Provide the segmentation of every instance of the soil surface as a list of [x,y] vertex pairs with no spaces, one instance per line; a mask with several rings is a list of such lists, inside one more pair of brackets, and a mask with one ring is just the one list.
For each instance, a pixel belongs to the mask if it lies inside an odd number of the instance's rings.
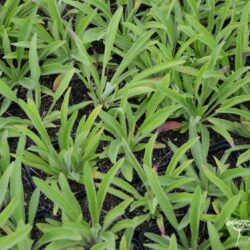
[[[183,144],[188,141],[188,133],[181,134],[178,130],[163,132],[158,137],[156,141],[166,146],[163,149],[154,149],[153,160],[153,164],[159,166],[166,166],[173,154],[168,145],[169,140],[179,147]],[[88,91],[83,82],[75,75],[70,84],[71,89],[70,104],[72,105],[91,100],[88,94]],[[43,173],[35,170],[23,168],[23,182],[25,194],[25,201],[27,205],[35,188],[32,178],[34,175],[45,180],[47,176]],[[135,235],[134,249],[140,249],[141,245],[147,241],[143,234],[147,231],[152,231],[159,234],[159,231],[155,225],[156,221],[153,219],[144,223],[136,230]],[[70,187],[75,194],[82,208],[86,221],[91,222],[86,196],[83,185],[74,182],[70,182]],[[53,216],[52,212],[53,206],[43,194],[40,201],[38,212],[35,223],[44,222],[46,218],[50,217],[56,219],[60,219],[60,214]],[[118,204],[121,200],[109,194],[105,200],[102,211],[101,222],[105,214]],[[4,115],[6,117],[18,117],[26,119],[27,117],[24,111],[16,104],[12,104]],[[52,102],[52,98],[43,94],[40,110],[39,110],[42,117],[46,115]],[[89,51],[94,56],[98,62],[98,54],[103,54],[104,50],[103,41],[93,43]],[[220,159],[229,146],[225,146],[217,150],[210,152],[208,159],[209,163],[215,166],[214,156]],[[49,76],[45,77],[41,77],[41,84],[51,89],[55,80],[56,76]],[[105,159],[98,163],[99,170],[106,173],[112,165],[109,160]],[[132,183],[139,193],[143,194],[145,190],[144,184],[135,177]],[[211,144],[214,145],[225,140],[221,136],[214,132],[210,131],[211,140]],[[250,139],[243,138],[237,135],[233,134],[234,141],[236,145],[245,144],[250,144]],[[49,134],[52,140],[56,138],[60,126],[60,122],[56,122],[56,127],[48,129]],[[93,105],[89,105],[84,109],[79,111],[78,116],[78,121],[82,116],[90,114],[94,107]],[[207,231],[205,224],[201,224],[200,243],[209,237]],[[231,154],[226,162],[232,167],[236,166],[237,154]],[[132,213],[127,212],[125,217],[130,218],[144,213],[143,209],[138,209]],[[11,152],[15,152],[17,144],[17,138],[9,138]],[[17,97],[25,100],[27,91],[20,87],[17,94]],[[32,232],[32,237],[35,241],[41,236],[41,232],[35,227]],[[170,236],[175,230],[170,225],[166,223],[166,234]],[[136,155],[139,162],[143,163],[143,154],[139,152]],[[61,98],[55,106],[54,110],[60,110],[62,102]],[[230,70],[234,70],[234,58],[230,57]],[[108,79],[112,77],[113,73],[112,68],[107,71]],[[177,212],[183,216],[187,211],[186,207]],[[114,56],[114,63],[120,63],[121,58]],[[250,66],[250,56],[246,56],[246,65]],[[141,4],[140,10],[148,9],[147,5]],[[32,141],[28,139],[26,147],[32,146]],[[99,148],[100,152],[106,145],[104,142]],[[5,0],[0,0],[1,5],[5,3]],[[116,6],[112,5],[112,10],[115,10]],[[236,117],[230,117],[233,121]],[[135,99],[130,102],[137,102]],[[213,212],[211,207],[211,213]]]
[[[153,163],[157,165],[164,164],[167,166],[167,162],[171,159],[172,153],[167,143],[170,139],[177,147],[188,141],[188,134],[182,134],[178,131],[168,131],[160,134],[157,139],[158,143],[165,144],[165,148],[161,149],[155,149],[153,156]],[[87,91],[79,80],[75,79],[71,84],[72,88],[71,102],[74,104],[89,100],[87,93]],[[72,182],[69,184],[76,195],[82,207],[86,220],[90,222],[88,207],[86,200],[86,196],[83,185]],[[27,176],[27,172],[23,170],[23,178],[26,202],[28,203],[31,195],[34,190],[34,186],[30,182],[30,177],[34,176],[38,176],[43,179],[46,179],[46,175],[42,174],[41,172],[29,169],[30,176]],[[52,205],[43,195],[39,207],[38,217],[36,218],[36,222],[43,222],[46,216],[53,217],[52,212]],[[103,207],[102,214],[102,218],[108,211],[119,203],[119,199],[111,195],[108,195]],[[156,220],[151,220],[144,223],[136,230],[135,236],[142,241],[147,241],[143,234],[142,229],[146,231],[148,227],[152,227],[156,224]],[[209,155],[209,164],[215,164],[213,156],[216,156],[219,160],[228,147],[223,148],[223,147]],[[102,172],[107,172],[112,164],[109,160],[105,159],[98,163],[99,170]],[[40,112],[42,113],[46,113],[50,107],[51,101],[49,97],[43,97]],[[18,116],[22,118],[26,117],[24,113],[16,106],[14,109],[12,105],[9,112],[8,110],[8,115],[14,116]],[[144,186],[140,181],[133,181],[134,186],[142,195],[145,191]],[[234,134],[235,144],[241,144],[250,143],[249,139],[242,138]],[[212,144],[223,141],[222,137],[211,131],[211,138]],[[131,218],[136,215],[140,215],[144,213],[142,210],[138,209],[135,212],[126,214],[126,217]],[[233,155],[227,160],[231,166],[235,166],[236,160],[235,155]],[[34,239],[40,237],[41,233],[35,228],[32,233]],[[207,238],[207,231],[204,227],[203,233],[200,237],[201,242]],[[86,110],[81,111],[80,115],[88,115],[91,111],[93,107],[90,107]],[[143,159],[143,153],[138,153],[137,155],[138,161],[142,163]],[[167,234],[170,235],[175,231],[168,225],[168,230]],[[54,138],[57,132],[56,128],[55,131],[50,133],[51,137]],[[178,212],[181,214],[186,214],[186,208]],[[60,109],[61,100],[55,108]],[[15,139],[11,139],[14,143],[16,145]],[[15,146],[12,149],[13,152],[15,150]],[[47,206],[43,206],[45,202]],[[53,83],[51,79],[50,83]],[[31,142],[27,143],[30,145]]]

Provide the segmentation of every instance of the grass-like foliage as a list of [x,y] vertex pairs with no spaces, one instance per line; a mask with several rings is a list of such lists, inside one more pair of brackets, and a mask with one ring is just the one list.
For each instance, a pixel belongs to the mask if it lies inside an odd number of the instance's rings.
[[80,120],[74,132],[74,126],[76,122],[78,112],[76,111],[68,117],[67,115],[70,90],[65,95],[61,108],[61,112],[60,127],[56,141],[52,142],[50,136],[49,136],[36,108],[34,103],[30,100],[28,101],[28,105],[21,101],[20,104],[30,118],[34,118],[33,123],[38,133],[38,135],[28,128],[23,126],[18,126],[17,128],[30,138],[35,144],[25,150],[22,161],[28,166],[36,168],[41,170],[48,174],[58,176],[61,172],[70,179],[81,182],[84,174],[84,165],[86,164],[95,165],[95,160],[99,157],[96,151],[100,142],[100,138],[102,133],[101,124],[94,124],[95,121],[101,109],[101,106],[96,107],[87,118],[84,115]]
[[244,250],[250,249],[250,104],[250,42],[250,0],[64,0],[0,0],[0,250],[56,250],[87,249],[96,250],[169,249],[218,250],[238,248]]

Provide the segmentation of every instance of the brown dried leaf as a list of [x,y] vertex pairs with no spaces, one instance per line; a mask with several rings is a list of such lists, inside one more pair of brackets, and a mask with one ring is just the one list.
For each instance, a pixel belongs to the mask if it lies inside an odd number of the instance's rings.
[[152,168],[152,169],[156,174],[157,172],[158,167],[155,163]]
[[134,8],[137,9],[140,7],[141,3],[141,1],[140,0],[136,0],[134,4]]
[[166,145],[162,143],[158,142],[156,142],[154,146],[154,149],[161,149],[166,148]]
[[165,235],[166,233],[164,224],[163,217],[161,216],[157,218],[157,224],[160,231],[161,235]]
[[153,78],[153,80],[160,82],[163,78],[164,77],[155,77],[157,78]]
[[167,122],[163,124],[159,127],[157,128],[156,132],[160,133],[163,132],[170,131],[168,130],[178,129],[182,127],[182,124],[180,122],[174,121],[167,121]]
[[212,206],[216,214],[220,214],[220,210],[217,205],[218,205],[218,199],[216,199],[212,202]]
[[101,172],[97,170],[95,171],[94,171],[93,175],[93,179],[99,179],[100,177]]
[[53,83],[52,90],[54,93],[56,91],[62,79],[63,78],[61,74],[59,74],[55,79]]
[[240,117],[240,121],[243,127],[249,131],[250,131],[250,125],[244,123],[247,121],[242,117]]

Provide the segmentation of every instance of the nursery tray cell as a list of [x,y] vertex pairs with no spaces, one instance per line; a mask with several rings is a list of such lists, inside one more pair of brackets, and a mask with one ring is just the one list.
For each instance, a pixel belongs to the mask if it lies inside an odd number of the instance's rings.
[[[137,249],[141,249],[148,250],[143,245],[149,241],[145,235],[145,233],[149,233],[147,232],[154,233],[160,235],[160,232],[157,225],[152,225],[154,226],[145,227],[141,230],[137,230],[134,235],[134,239],[140,248]],[[209,149],[209,154],[207,155],[218,155],[221,153],[223,154],[225,150],[227,150],[231,148],[230,144],[226,141],[224,141],[224,140],[220,142],[212,145]],[[168,152],[159,164],[158,169],[157,169],[159,173],[165,171],[168,164],[171,159],[171,152]],[[241,152],[237,151],[232,151],[231,157],[231,161],[236,162]],[[248,167],[247,163],[241,165],[244,167]],[[187,157],[191,157],[191,153],[187,153]],[[169,224],[165,223],[165,228],[168,228]]]

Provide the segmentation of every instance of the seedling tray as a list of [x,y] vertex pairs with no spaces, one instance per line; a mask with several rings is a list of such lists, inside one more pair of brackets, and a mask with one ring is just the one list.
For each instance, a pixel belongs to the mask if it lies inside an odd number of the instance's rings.
[[[141,247],[141,249],[145,250],[148,249],[143,246],[143,244],[145,244],[147,240],[147,236],[146,238],[145,233],[152,233],[160,235],[160,231],[157,225],[153,225],[153,226],[146,227],[146,228],[142,230],[137,233],[137,241],[138,243]],[[169,226],[169,224],[165,223],[165,227]]]
[[[36,188],[36,186],[33,180],[33,175],[31,172],[31,168],[25,165],[23,167],[26,177],[30,184],[32,191],[33,192]],[[41,210],[41,212],[44,211],[48,213],[49,210],[50,212],[52,208],[51,207],[46,198],[46,197],[43,196],[43,194],[40,196],[39,207]],[[80,191],[76,193],[75,192],[75,196],[78,201],[86,196],[84,191]],[[52,142],[52,144],[55,148],[58,147],[58,141],[55,139],[53,139]]]
[[[138,249],[147,250],[143,245],[147,242],[147,238],[144,234],[149,232],[154,233],[160,235],[160,233],[159,229],[157,225],[152,225],[154,226],[145,227],[141,230],[137,230],[134,235],[134,239],[137,245],[138,245]],[[225,142],[224,140],[220,142],[212,145],[209,149],[209,154],[213,154],[230,149],[230,145],[226,140]],[[165,171],[168,164],[171,159],[170,157],[171,153],[172,152],[168,152],[161,161],[158,166],[157,170],[159,173]],[[240,154],[240,152],[239,151],[232,151],[232,156],[236,162],[238,158]],[[248,167],[247,163],[241,165],[245,166],[243,167]],[[165,223],[165,227],[168,228],[169,224]],[[189,157],[192,154],[190,153],[186,155]]]

